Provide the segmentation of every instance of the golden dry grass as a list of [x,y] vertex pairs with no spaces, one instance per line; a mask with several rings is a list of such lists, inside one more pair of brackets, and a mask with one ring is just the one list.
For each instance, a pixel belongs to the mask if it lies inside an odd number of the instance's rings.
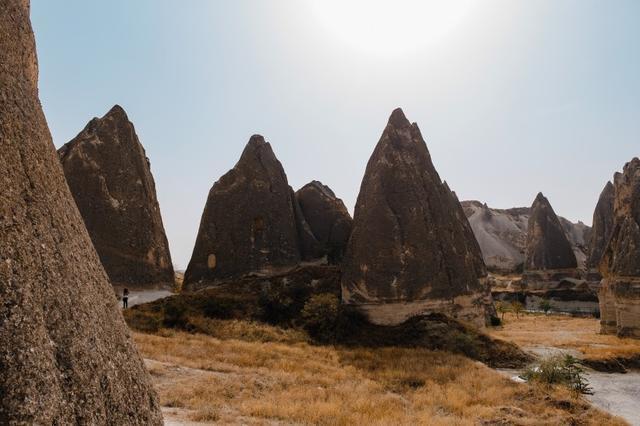
[[524,348],[546,346],[574,350],[580,352],[584,358],[595,360],[617,358],[628,358],[640,354],[640,340],[599,334],[599,320],[594,318],[580,318],[563,315],[521,314],[519,319],[514,314],[508,313],[505,317],[504,326],[490,330],[489,334],[493,337],[513,342]]
[[[328,346],[321,347],[302,342],[283,342],[245,341],[163,330],[159,335],[133,333],[138,346],[147,362],[163,405],[188,410],[191,420],[221,423],[261,424],[266,423],[341,425],[355,424],[386,425],[427,424],[431,425],[514,424],[530,425],[587,424],[625,424],[591,407],[564,389],[550,389],[515,383],[480,363],[452,354],[419,349],[384,348],[378,349],[350,349]],[[242,323],[235,323],[230,329],[242,328]],[[254,329],[259,326],[253,323],[246,326]]]

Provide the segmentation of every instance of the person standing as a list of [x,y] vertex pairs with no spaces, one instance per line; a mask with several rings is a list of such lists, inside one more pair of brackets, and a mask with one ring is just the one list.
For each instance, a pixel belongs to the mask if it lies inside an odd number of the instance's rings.
[[128,307],[129,290],[126,287],[125,289],[124,287],[122,300],[123,304],[123,309],[127,309]]

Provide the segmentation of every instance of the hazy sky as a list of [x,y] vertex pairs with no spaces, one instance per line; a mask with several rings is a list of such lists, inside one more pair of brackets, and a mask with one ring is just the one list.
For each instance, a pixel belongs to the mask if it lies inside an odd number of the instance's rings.
[[32,0],[32,15],[40,63],[40,95],[56,147],[73,138],[93,116],[102,116],[114,103],[124,106],[150,158],[174,262],[182,269],[187,266],[210,185],[234,165],[251,134],[261,133],[272,145],[295,190],[314,178],[330,186],[352,211],[367,161],[393,109],[401,105],[410,121],[418,122],[441,177],[464,199],[477,199],[499,208],[530,205],[539,190],[546,194],[558,214],[590,224],[595,203],[606,180],[640,151],[640,1],[548,0],[373,1],[231,0],[153,0],[67,1]]

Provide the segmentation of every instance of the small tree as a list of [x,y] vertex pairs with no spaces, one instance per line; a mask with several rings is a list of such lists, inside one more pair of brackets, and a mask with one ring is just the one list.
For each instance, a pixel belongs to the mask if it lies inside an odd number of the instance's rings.
[[326,293],[311,296],[304,306],[301,313],[304,328],[309,334],[313,338],[321,342],[329,342],[334,339],[339,312],[340,300],[335,295]]
[[552,307],[552,306],[549,300],[548,299],[544,299],[540,302],[539,307],[539,309],[543,311],[546,314],[548,314]]
[[501,316],[501,321],[504,321],[504,317],[505,313],[509,311],[509,306],[505,303],[501,301],[496,304],[496,310]]
[[511,305],[511,310],[515,313],[517,318],[519,319],[519,314],[523,311],[524,307],[522,303],[518,301],[514,301]]

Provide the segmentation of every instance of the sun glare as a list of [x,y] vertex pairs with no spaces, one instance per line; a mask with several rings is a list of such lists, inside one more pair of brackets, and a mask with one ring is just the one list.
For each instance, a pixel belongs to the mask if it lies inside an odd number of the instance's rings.
[[458,28],[469,14],[475,2],[474,0],[312,0],[312,7],[317,18],[326,29],[341,41],[359,50],[375,54],[395,54],[418,50],[423,47],[441,42],[444,38]]

